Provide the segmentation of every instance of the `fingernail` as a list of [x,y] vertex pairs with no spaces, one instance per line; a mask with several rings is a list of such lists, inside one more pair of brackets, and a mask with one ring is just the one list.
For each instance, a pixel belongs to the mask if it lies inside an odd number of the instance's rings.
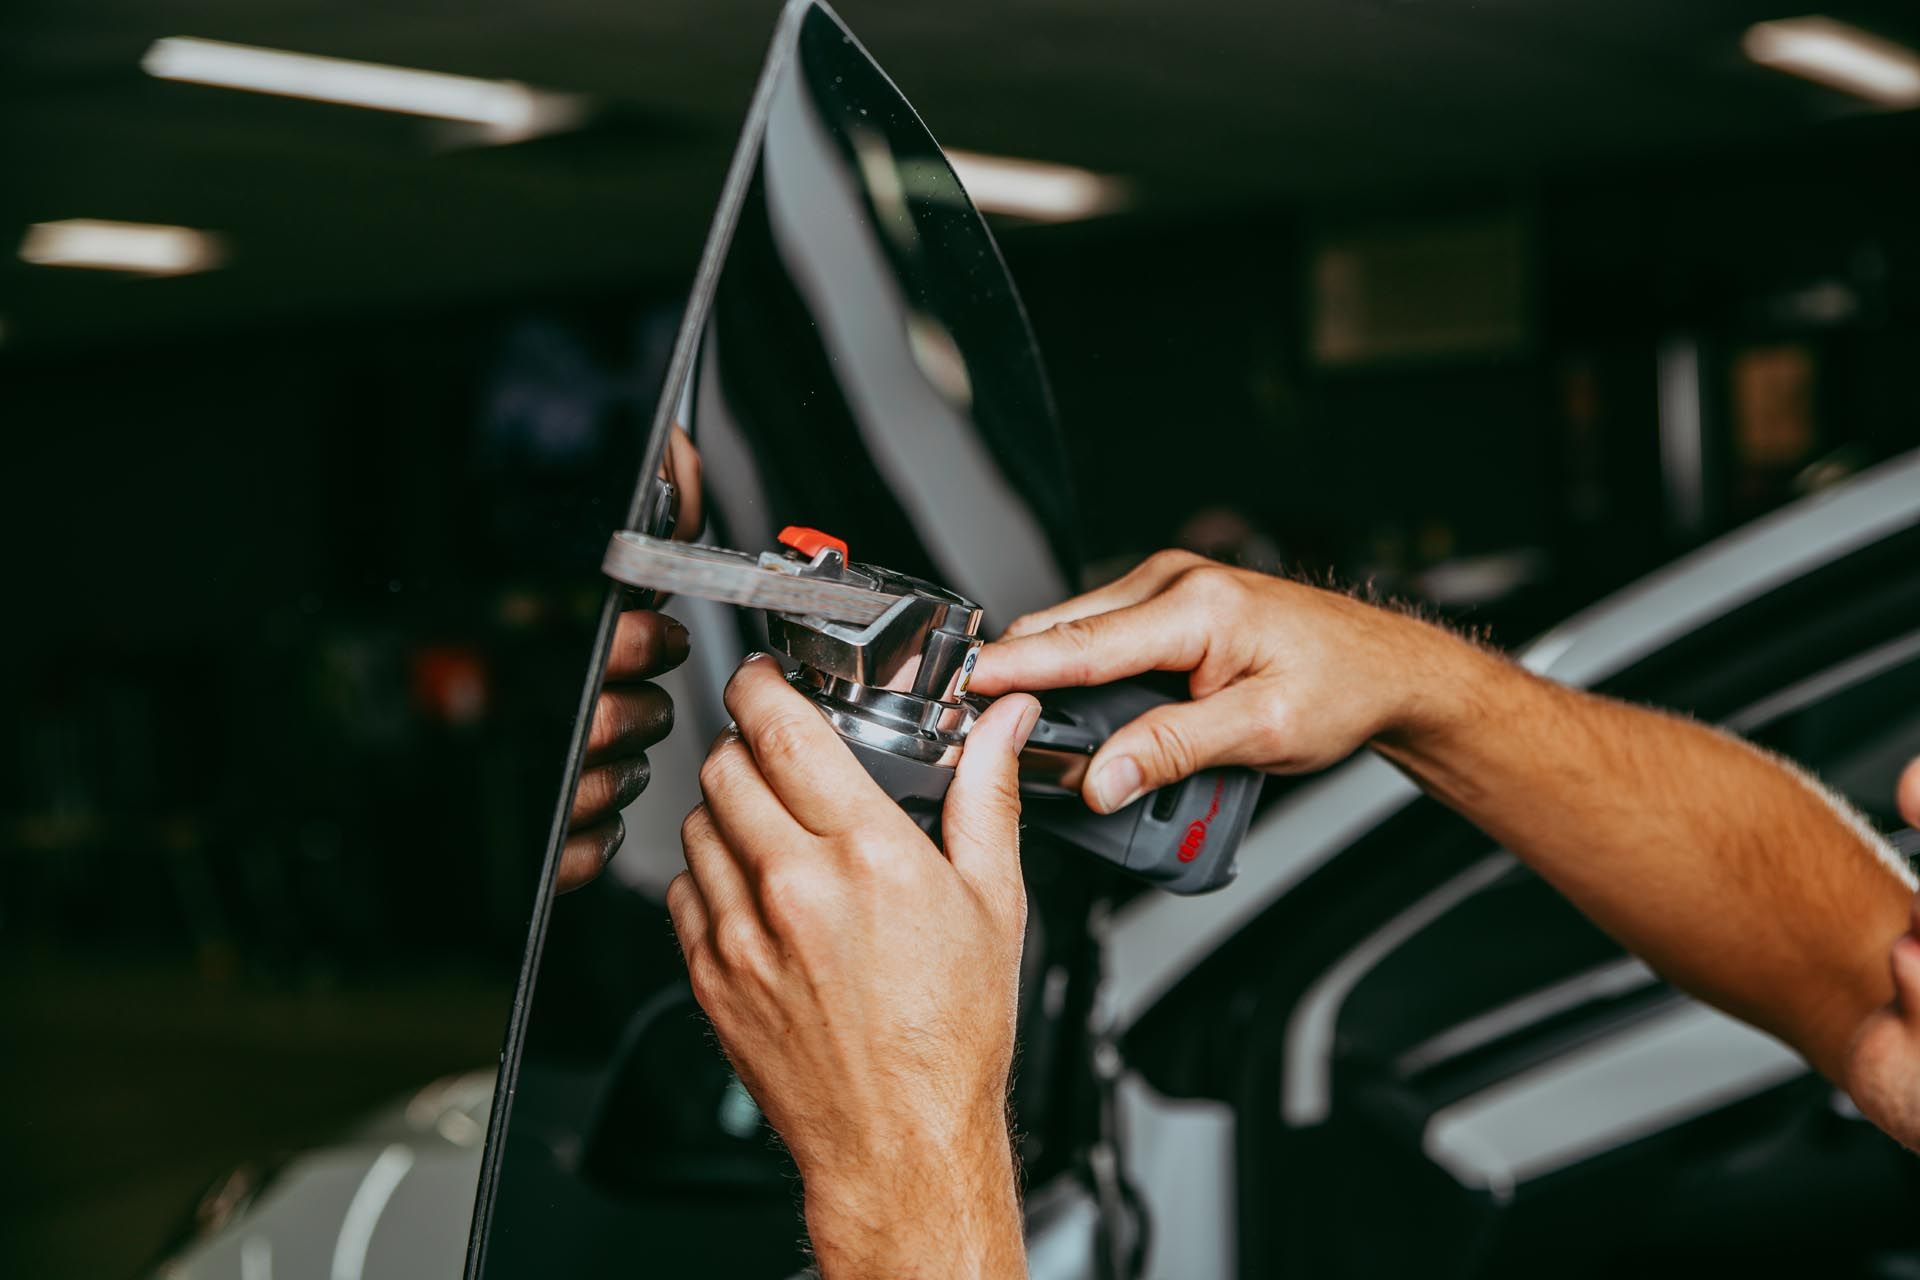
[[690,635],[685,626],[676,619],[669,617],[664,619],[664,648],[669,662],[676,663],[684,660],[690,652]]
[[763,660],[770,656],[763,651],[754,651],[749,653],[742,659],[741,664],[743,666]]
[[1104,813],[1112,813],[1133,802],[1143,791],[1143,776],[1140,766],[1132,758],[1122,757],[1103,766],[1092,778],[1094,807]]
[[650,781],[650,760],[642,754],[621,767],[615,789],[616,804],[618,808],[624,808],[643,793]]
[[1023,749],[1036,725],[1041,712],[1041,707],[1037,701],[1030,701],[1015,729],[1014,737],[1016,751]]

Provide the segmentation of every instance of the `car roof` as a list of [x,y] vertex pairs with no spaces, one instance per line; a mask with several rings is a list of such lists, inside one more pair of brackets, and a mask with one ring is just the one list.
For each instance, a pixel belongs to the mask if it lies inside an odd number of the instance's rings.
[[[1864,547],[1920,522],[1920,450],[1916,450],[1770,514],[1656,571],[1544,633],[1517,655],[1527,668],[1564,683],[1584,687],[1604,680],[1728,612]],[[1241,849],[1239,879],[1223,892],[1196,898],[1145,894],[1117,913],[1108,943],[1108,997],[1118,1028],[1127,1029],[1191,969],[1293,887],[1420,794],[1405,777],[1372,753],[1365,753],[1282,799],[1255,822]]]

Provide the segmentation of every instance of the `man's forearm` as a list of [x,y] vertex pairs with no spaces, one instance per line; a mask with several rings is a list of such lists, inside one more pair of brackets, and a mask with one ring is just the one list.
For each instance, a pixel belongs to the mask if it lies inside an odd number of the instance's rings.
[[1567,689],[1462,642],[1435,639],[1443,678],[1412,717],[1373,744],[1429,792],[1505,844],[1608,932],[1679,986],[1789,1040],[1831,1078],[1839,1078],[1854,1028],[1892,993],[1885,960],[1888,942],[1906,928],[1912,889],[1903,871],[1848,809],[1784,763],[1737,739],[1682,718]]
[[971,1135],[931,1144],[908,1142],[865,1168],[814,1172],[803,1177],[808,1231],[822,1280],[865,1280],[883,1277],[904,1280],[1014,1280],[1025,1275],[1024,1234],[1010,1141],[1004,1121],[982,1122]]

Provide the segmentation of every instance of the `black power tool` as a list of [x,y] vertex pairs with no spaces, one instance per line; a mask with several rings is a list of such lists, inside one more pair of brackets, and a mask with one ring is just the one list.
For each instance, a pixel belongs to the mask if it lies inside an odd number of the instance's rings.
[[[966,692],[979,649],[982,608],[929,582],[848,559],[846,543],[813,529],[789,527],[779,535],[785,551],[759,554],[681,543],[633,531],[615,533],[602,564],[607,574],[624,585],[765,609],[770,643],[798,665],[789,680],[816,705],[878,783],[936,838],[939,812],[968,732],[986,704]],[[1176,699],[1142,681],[1125,681],[1041,695],[1043,711],[1020,758],[1024,821],[1174,894],[1198,894],[1224,887],[1235,876],[1237,853],[1260,791],[1262,776],[1244,768],[1214,768],[1148,794],[1115,814],[1097,815],[1079,798],[1089,760],[1114,731],[1144,711]]]

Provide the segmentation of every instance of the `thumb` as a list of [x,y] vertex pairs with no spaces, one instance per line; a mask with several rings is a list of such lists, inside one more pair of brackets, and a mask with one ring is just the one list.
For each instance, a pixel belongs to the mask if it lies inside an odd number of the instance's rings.
[[1220,763],[1239,763],[1250,734],[1244,710],[1233,705],[1234,699],[1216,696],[1200,700],[1172,703],[1151,709],[1120,728],[1099,748],[1089,765],[1083,796],[1094,811],[1109,814],[1131,803],[1144,794]]
[[975,887],[1003,900],[1019,891],[1021,874],[1018,853],[1020,807],[1018,757],[1039,715],[1041,706],[1033,697],[1019,693],[998,699],[970,729],[944,803],[942,826],[944,849],[955,869]]

